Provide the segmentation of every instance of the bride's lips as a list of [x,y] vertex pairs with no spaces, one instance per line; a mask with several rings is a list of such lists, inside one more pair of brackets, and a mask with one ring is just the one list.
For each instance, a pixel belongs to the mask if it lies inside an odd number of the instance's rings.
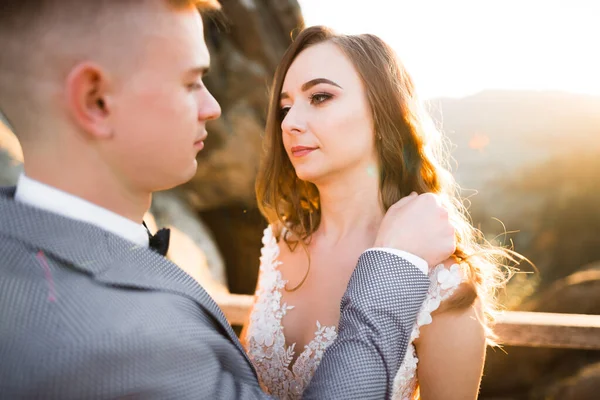
[[305,156],[309,154],[315,150],[319,148],[317,147],[296,146],[295,146],[291,148],[291,152],[294,157],[301,157]]

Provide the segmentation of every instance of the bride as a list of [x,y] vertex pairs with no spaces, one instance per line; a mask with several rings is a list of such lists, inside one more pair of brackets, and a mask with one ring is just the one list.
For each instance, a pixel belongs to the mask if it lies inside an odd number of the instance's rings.
[[505,281],[496,260],[508,254],[502,249],[480,244],[478,232],[471,226],[458,196],[456,184],[445,167],[440,134],[422,110],[410,77],[389,46],[374,35],[338,35],[323,27],[311,27],[301,32],[284,56],[275,74],[268,115],[262,160],[256,187],[259,206],[270,224],[264,233],[259,278],[253,310],[241,336],[265,391],[281,399],[298,399],[312,376],[326,349],[335,340],[341,299],[359,255],[373,244],[380,223],[388,207],[411,192],[440,194],[456,229],[457,249],[452,258],[430,270],[430,289],[412,333],[409,349],[394,382],[394,399],[476,399],[484,363],[487,340],[494,338],[489,329],[495,305],[494,292]]

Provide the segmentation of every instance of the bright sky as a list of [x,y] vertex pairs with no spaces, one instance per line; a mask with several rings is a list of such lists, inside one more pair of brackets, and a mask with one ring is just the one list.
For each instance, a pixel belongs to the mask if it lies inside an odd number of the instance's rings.
[[423,97],[451,96],[459,97],[475,93],[484,89],[513,89],[558,90],[600,95],[600,0],[594,0],[350,0],[299,0],[307,26],[323,24],[341,33],[374,33],[387,41],[396,51],[413,76]]

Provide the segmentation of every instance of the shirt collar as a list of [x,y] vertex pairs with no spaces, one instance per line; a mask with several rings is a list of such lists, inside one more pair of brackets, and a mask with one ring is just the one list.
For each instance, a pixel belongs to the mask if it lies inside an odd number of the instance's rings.
[[106,209],[80,198],[30,178],[21,173],[16,187],[15,200],[28,205],[69,218],[92,224],[141,246],[148,247],[149,243],[148,232],[144,226]]

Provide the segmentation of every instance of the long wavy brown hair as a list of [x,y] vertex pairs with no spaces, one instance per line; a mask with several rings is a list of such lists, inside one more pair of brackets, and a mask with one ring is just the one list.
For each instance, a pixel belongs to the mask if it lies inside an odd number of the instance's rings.
[[497,291],[505,285],[512,269],[503,267],[507,261],[515,262],[514,253],[504,248],[492,246],[470,222],[468,214],[459,193],[459,189],[448,168],[449,159],[445,140],[418,99],[412,79],[392,49],[378,37],[370,34],[354,35],[339,35],[325,27],[317,26],[302,30],[285,53],[275,73],[271,93],[260,165],[256,185],[258,206],[268,222],[274,226],[278,235],[284,225],[290,234],[283,235],[283,240],[291,247],[301,243],[305,248],[312,235],[318,228],[321,220],[319,191],[315,185],[298,178],[283,146],[280,109],[280,95],[286,74],[293,61],[304,49],[319,43],[330,42],[338,46],[351,62],[363,82],[374,123],[374,139],[379,166],[379,184],[380,200],[384,210],[414,191],[418,193],[432,192],[440,195],[455,227],[457,246],[453,257],[465,270],[467,279],[458,292],[444,305],[444,309],[469,307],[478,298],[483,307],[489,339],[493,339],[493,333],[489,328],[497,308]]

